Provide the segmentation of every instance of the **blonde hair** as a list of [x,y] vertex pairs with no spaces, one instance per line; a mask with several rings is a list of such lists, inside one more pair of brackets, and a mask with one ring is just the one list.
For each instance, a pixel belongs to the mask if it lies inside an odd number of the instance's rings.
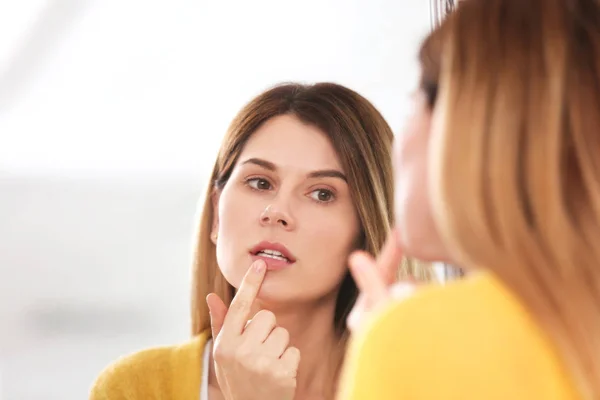
[[[382,246],[393,222],[393,185],[391,155],[392,131],[382,116],[370,102],[352,90],[333,83],[321,83],[313,85],[304,85],[292,83],[277,86],[261,94],[246,105],[233,120],[225,136],[211,175],[211,182],[205,194],[196,234],[193,263],[191,318],[192,322],[192,334],[196,335],[210,328],[210,319],[205,299],[210,292],[216,292],[228,305],[234,294],[234,288],[226,281],[217,264],[215,247],[210,238],[213,220],[213,194],[225,185],[246,142],[262,123],[278,115],[291,114],[306,123],[316,126],[328,136],[339,157],[348,179],[350,190],[362,228],[357,247],[376,255]],[[357,296],[357,290],[351,275],[347,274],[340,290],[334,324],[342,338],[346,332],[346,318]],[[418,266],[405,261],[400,269],[401,273],[425,275]]]
[[425,42],[420,58],[429,65],[422,82],[435,102],[431,158],[432,188],[434,213],[442,235],[460,265],[489,269],[517,295],[554,342],[583,396],[592,400],[600,395],[600,200],[600,7],[596,0],[465,0]]

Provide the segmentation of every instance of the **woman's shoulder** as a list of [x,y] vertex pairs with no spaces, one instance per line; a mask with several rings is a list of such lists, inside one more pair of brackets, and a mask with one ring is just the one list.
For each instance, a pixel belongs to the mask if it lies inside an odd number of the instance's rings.
[[483,345],[488,348],[498,340],[504,348],[507,337],[516,338],[532,337],[541,333],[534,320],[520,302],[498,279],[487,273],[480,273],[473,277],[443,285],[432,285],[417,292],[409,298],[392,304],[384,310],[380,314],[372,323],[371,330],[385,332],[397,337],[398,333],[409,335],[414,332],[414,340],[426,340],[430,341],[441,340],[448,343],[452,342],[452,348],[460,348],[462,344],[471,348],[479,343],[478,338],[485,338]]
[[94,383],[90,395],[90,400],[132,400],[152,398],[159,399],[167,398],[196,399],[200,386],[203,351],[210,334],[206,332],[182,344],[146,349],[120,358],[104,369]]
[[[536,396],[540,394],[570,393],[572,389],[568,375],[551,342],[517,298],[498,280],[491,275],[483,274],[450,284],[424,288],[411,297],[390,305],[380,312],[354,339],[351,350],[350,364],[360,371],[360,365],[379,365],[382,370],[395,370],[394,374],[389,376],[389,386],[398,385],[397,375],[410,374],[436,376],[436,385],[424,387],[416,381],[401,383],[413,390],[440,393],[464,393],[465,387],[478,394],[476,386],[481,385],[481,393],[492,390],[512,398],[519,398],[534,393],[536,398],[568,398],[572,397]],[[506,382],[519,383],[508,387]]]

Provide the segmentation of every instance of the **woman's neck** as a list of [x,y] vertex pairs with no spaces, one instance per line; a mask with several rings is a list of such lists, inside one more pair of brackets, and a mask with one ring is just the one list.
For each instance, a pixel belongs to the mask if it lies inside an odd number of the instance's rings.
[[[343,357],[344,349],[341,343],[343,339],[336,334],[333,322],[335,310],[335,297],[310,305],[268,306],[257,303],[254,307],[254,314],[262,309],[268,309],[275,314],[278,326],[285,328],[290,333],[290,345],[300,349],[301,359],[297,379],[296,399],[311,398],[311,399],[328,398],[334,389],[339,365]],[[216,387],[217,381],[211,356],[211,368],[208,383]]]
[[335,300],[329,304],[324,304],[317,306],[291,309],[287,312],[283,310],[275,312],[278,325],[287,329],[290,334],[290,346],[296,347],[300,350],[301,358],[297,379],[296,399],[301,399],[307,397],[313,398],[326,397],[337,379],[336,375],[338,364],[344,350],[340,344],[341,338],[336,334],[334,326]]

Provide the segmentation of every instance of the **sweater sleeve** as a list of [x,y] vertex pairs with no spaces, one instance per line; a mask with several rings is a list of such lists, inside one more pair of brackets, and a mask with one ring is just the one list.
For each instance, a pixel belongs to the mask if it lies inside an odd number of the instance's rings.
[[146,398],[161,399],[160,394],[165,391],[164,385],[166,369],[164,351],[158,350],[147,350],[121,358],[110,365],[102,372],[94,383],[91,390],[89,400],[141,400]]
[[532,318],[510,293],[489,278],[482,277],[440,287],[425,288],[409,299],[394,303],[384,309],[352,339],[340,383],[339,400],[428,400],[433,399],[456,400],[525,400],[536,399],[553,400],[578,399],[568,373],[551,343]]
[[144,350],[134,354],[123,357],[107,367],[99,376],[92,386],[90,393],[89,400],[167,400],[171,399],[186,400],[195,400],[199,397],[202,368],[202,354],[209,334],[205,333],[196,337],[191,341],[182,345]]
[[369,400],[374,399],[383,400],[402,399],[401,394],[407,389],[402,380],[404,366],[400,359],[394,360],[397,344],[392,336],[395,330],[390,325],[383,316],[369,327],[352,339],[348,352],[347,358],[342,375],[338,400]]

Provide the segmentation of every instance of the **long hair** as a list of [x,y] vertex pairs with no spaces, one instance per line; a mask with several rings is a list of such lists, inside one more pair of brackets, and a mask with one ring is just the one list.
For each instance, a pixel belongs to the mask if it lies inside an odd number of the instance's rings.
[[[199,217],[194,247],[191,308],[192,334],[197,335],[211,327],[205,296],[214,291],[228,305],[234,294],[234,288],[226,281],[217,264],[215,247],[210,238],[214,210],[212,199],[214,193],[225,185],[245,144],[253,133],[266,121],[276,116],[287,114],[293,115],[305,123],[318,127],[330,140],[340,160],[347,177],[352,198],[360,220],[361,232],[357,241],[358,247],[376,256],[382,246],[393,222],[393,185],[391,155],[392,131],[382,116],[370,102],[354,91],[334,83],[321,83],[313,85],[304,85],[292,83],[277,86],[261,94],[248,103],[233,120],[223,141],[211,175],[211,183],[206,192]],[[349,272],[343,280],[337,301],[334,324],[341,338],[346,334],[346,318],[356,299],[358,291]],[[404,262],[401,270],[403,275],[428,276],[420,271],[427,268]]]
[[431,159],[433,210],[442,236],[460,265],[487,268],[518,296],[553,342],[583,396],[592,400],[600,395],[600,200],[600,8],[598,0],[465,0],[424,43],[420,56],[424,71],[421,84],[434,107]]

